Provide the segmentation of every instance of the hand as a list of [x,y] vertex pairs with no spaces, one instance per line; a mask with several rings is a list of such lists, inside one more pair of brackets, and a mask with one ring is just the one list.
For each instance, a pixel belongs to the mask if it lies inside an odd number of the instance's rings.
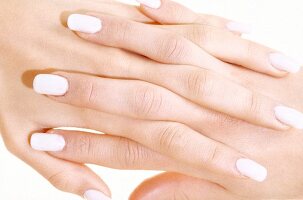
[[[171,32],[144,24],[129,21],[116,17],[95,13],[95,17],[80,15],[71,15],[68,22],[71,29],[75,29],[83,31],[87,31],[98,30],[95,34],[77,33],[82,37],[88,40],[99,44],[122,48],[150,58],[158,62],[169,63],[169,65],[161,64],[149,61],[141,57],[134,59],[125,58],[120,65],[126,65],[125,70],[119,73],[113,74],[103,70],[96,73],[97,75],[130,79],[137,79],[149,82],[163,87],[197,104],[208,108],[257,125],[280,130],[287,130],[287,125],[298,128],[303,128],[301,124],[288,118],[286,119],[280,102],[275,101],[262,94],[248,89],[217,74],[226,73],[231,66],[215,58],[208,54],[196,45],[196,44],[204,48],[203,44],[206,43],[203,32],[194,36],[187,31],[206,29],[210,27],[197,27],[193,24],[178,27],[183,35],[178,35],[174,33],[176,28]],[[221,36],[216,44],[211,43],[217,39],[207,41],[216,53],[222,51],[220,43],[224,41],[229,41],[238,46],[239,52],[229,55],[224,55],[227,60],[236,64],[249,63],[254,66],[262,66],[262,69],[274,70],[274,67],[269,62],[269,58],[273,50],[251,42],[242,39],[227,31],[207,30],[209,35]],[[238,56],[245,51],[242,50],[249,47],[255,51],[251,55],[258,55],[263,54],[253,59],[249,55]],[[77,23],[84,21],[91,26],[85,27],[85,23]],[[234,56],[242,61],[235,59],[226,58]],[[186,39],[185,37],[189,37],[195,44]],[[184,66],[189,64],[197,67]],[[295,110],[292,115],[298,114]],[[176,120],[186,124],[187,122]],[[92,26],[95,22],[96,27]],[[237,95],[237,99],[233,98]]]
[[110,196],[110,191],[101,179],[86,166],[57,159],[45,153],[32,150],[28,142],[31,132],[42,131],[47,127],[53,127],[70,126],[81,127],[85,125],[81,118],[86,116],[91,112],[53,102],[34,93],[30,88],[35,74],[47,71],[54,66],[59,66],[61,70],[78,70],[82,69],[73,66],[86,66],[91,67],[91,73],[102,63],[109,62],[109,58],[128,54],[115,49],[104,48],[103,57],[96,58],[100,54],[100,49],[89,45],[85,42],[81,41],[61,25],[60,15],[66,11],[84,9],[91,10],[95,9],[139,21],[152,22],[133,7],[108,1],[84,1],[80,0],[70,1],[66,0],[44,1],[24,0],[0,1],[1,13],[0,21],[1,25],[0,37],[0,87],[1,91],[0,106],[0,130],[5,143],[11,152],[30,165],[59,189],[83,196],[86,191],[90,189],[99,190]]
[[[118,76],[127,70],[126,66],[121,66],[121,61],[137,57],[127,52],[107,47],[101,48],[94,45],[88,45],[85,41],[81,41],[63,26],[59,16],[64,19],[65,11],[73,11],[81,9],[96,10],[142,22],[150,23],[153,21],[141,14],[136,8],[109,1],[61,1],[45,1],[14,0],[7,2],[0,2],[2,10],[0,40],[1,45],[0,54],[0,84],[1,91],[0,108],[1,133],[7,147],[10,151],[35,169],[56,187],[64,191],[74,193],[82,196],[88,189],[100,190],[109,197],[110,191],[100,178],[84,165],[53,158],[45,153],[33,151],[28,142],[30,135],[35,132],[43,131],[50,127],[70,126],[75,127],[87,127],[87,121],[98,117],[100,113],[81,109],[53,102],[44,97],[34,94],[30,88],[34,76],[38,73],[45,73],[59,70],[51,68],[58,65],[61,70],[74,71],[82,71],[82,66],[86,66],[86,73],[96,74],[100,70],[109,73],[106,75]],[[212,22],[221,22],[220,18],[207,16]],[[47,15],[43,12],[48,9]]]
[[[214,200],[264,200],[264,198],[247,198],[233,194],[228,191],[223,187],[215,183],[209,181],[186,176],[180,174],[174,173],[164,173],[147,180],[140,185],[133,193],[129,199],[132,200],[150,200],[154,199],[165,200],[169,200],[173,199],[180,200],[205,200],[209,199]],[[300,200],[303,198],[278,198],[281,200]],[[276,200],[271,198],[266,200]]]
[[[280,135],[269,138],[273,133],[277,134],[277,132],[271,130],[259,128],[253,126],[236,120],[231,120],[220,125],[219,126],[216,122],[208,124],[208,133],[206,133],[210,138],[214,137],[223,143],[229,142],[231,147],[234,142],[238,148],[252,155],[259,155],[254,157],[259,157],[273,169],[272,173],[282,173],[284,165],[277,169],[275,169],[277,161],[285,160],[284,154],[282,155],[276,153],[283,147],[283,153],[292,150],[289,145],[289,144],[295,137],[297,143],[301,137],[296,137],[301,133],[296,134],[293,130],[289,131],[289,135],[287,137],[283,132],[283,136]],[[287,102],[302,111],[302,105],[298,103],[298,98],[296,96],[290,100],[290,87],[294,92],[294,89],[299,89],[296,84],[300,81],[295,79],[300,76],[293,76],[284,81],[273,79],[247,71],[245,71],[245,76],[243,77],[244,70],[237,68],[231,68],[228,77],[242,83],[245,87],[256,88],[274,99],[278,99],[282,102]],[[213,179],[214,182],[219,183],[234,193],[239,193],[242,195],[249,196],[249,198],[265,198],[280,197],[282,196],[289,197],[293,195],[301,196],[299,190],[294,189],[294,185],[300,185],[300,179],[297,183],[291,182],[287,183],[290,187],[281,186],[281,181],[273,181],[273,179],[284,180],[284,177],[274,177],[270,180],[266,182],[265,188],[261,188],[250,183],[244,183],[240,181],[233,185],[233,181],[216,175],[211,178],[209,176],[208,179]],[[70,153],[66,157],[65,153],[58,153],[60,157],[67,159],[75,160],[79,162],[92,162],[93,158],[88,158],[87,154],[78,154],[76,159],[72,154],[72,152],[66,151]],[[298,172],[297,165],[287,166],[290,168],[289,173],[284,176],[291,177],[296,177]],[[278,144],[279,149],[267,149],[267,153],[265,148],[270,140],[273,144]],[[66,141],[73,141],[77,144],[77,139],[73,140],[73,135],[65,134],[61,132],[57,134],[64,134]],[[256,139],[257,137],[256,143],[261,145],[251,144],[252,136],[251,138],[252,133],[257,134]],[[85,141],[95,141],[97,137],[91,140],[89,135],[84,134]],[[230,137],[222,138],[222,128],[227,129],[225,134],[226,134]],[[95,150],[94,146],[89,145],[91,152],[96,152],[100,152],[100,148],[96,151]],[[274,93],[282,90],[285,92],[285,96]],[[261,153],[271,155],[264,158],[259,150],[264,150],[266,151]],[[174,166],[172,171],[182,171],[175,166],[179,166],[171,164]],[[257,79],[261,82],[256,83],[251,81]],[[70,147],[65,147],[68,149],[74,149],[72,144]],[[164,167],[162,161],[162,169],[170,162],[166,162]],[[268,159],[268,157],[277,158],[272,160]],[[243,134],[243,130],[247,131],[247,134]],[[298,148],[296,152],[300,152],[301,148]],[[287,159],[292,163],[292,158]],[[230,127],[229,128],[230,123],[235,123]],[[84,144],[83,150],[87,150]],[[255,190],[249,190],[252,188],[257,188]],[[96,146],[98,146],[99,142],[96,142]],[[158,168],[161,163],[157,163]],[[216,129],[216,127],[221,127],[220,129]],[[251,191],[255,192],[251,195]],[[287,141],[287,144],[282,142]],[[145,163],[144,160],[140,163]],[[276,89],[275,92],[271,90]],[[245,185],[244,189],[241,188]]]

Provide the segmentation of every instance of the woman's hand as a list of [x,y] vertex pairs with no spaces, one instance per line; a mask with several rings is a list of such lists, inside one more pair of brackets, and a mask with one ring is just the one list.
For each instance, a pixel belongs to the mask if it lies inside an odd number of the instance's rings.
[[[302,182],[303,178],[300,173],[303,165],[302,158],[302,154],[303,150],[302,145],[303,139],[301,130],[295,130],[283,131],[279,132],[254,126],[234,119],[219,121],[214,119],[202,124],[206,136],[229,146],[235,147],[239,151],[251,156],[265,165],[269,173],[268,179],[262,184],[247,180],[239,180],[222,175],[215,174],[208,170],[198,169],[175,159],[161,154],[131,140],[123,138],[105,135],[97,135],[88,133],[80,132],[52,130],[48,133],[59,135],[66,141],[66,145],[62,147],[63,151],[49,153],[54,156],[65,160],[69,160],[80,163],[91,163],[114,168],[125,169],[147,169],[171,171],[198,177],[203,180],[177,175],[180,185],[178,192],[194,195],[188,197],[197,197],[201,194],[200,187],[209,182],[212,188],[216,183],[216,189],[224,190],[222,196],[217,197],[218,200],[229,199],[252,199],[256,200],[265,199],[289,199],[302,198]],[[302,77],[302,73],[283,80],[269,79],[264,76],[260,76],[250,72],[241,72],[243,78],[242,82],[251,81],[250,87],[259,88],[266,84],[261,91],[280,101],[287,102],[294,107],[301,110],[303,106],[301,101],[303,92],[301,87]],[[165,200],[173,198],[173,186],[161,179],[162,184],[157,192],[152,182],[148,182],[138,189],[132,198],[135,199],[156,199]],[[113,131],[120,122],[108,124],[109,116],[101,116],[97,122],[93,122],[95,116],[87,119],[88,123],[93,123],[97,126],[109,126]],[[132,132],[137,131],[130,128],[126,130],[123,136],[132,137]],[[188,187],[189,182],[197,183],[197,187]],[[142,132],[138,131],[136,137],[140,136],[144,137]],[[226,119],[224,115],[218,115],[219,118]],[[256,78],[260,82],[253,82]],[[128,122],[129,126],[134,122]],[[141,121],[137,121],[140,126]],[[145,138],[147,141],[151,138]],[[150,127],[146,126],[146,130]]]
[[[35,95],[30,88],[34,76],[39,73],[45,73],[59,70],[72,71],[84,71],[82,66],[86,66],[85,72],[91,74],[102,74],[116,78],[128,75],[128,69],[126,63],[140,58],[143,63],[147,60],[125,51],[107,47],[99,47],[80,40],[60,23],[68,11],[75,11],[81,9],[96,10],[142,22],[151,23],[150,19],[141,14],[136,8],[109,1],[104,2],[100,1],[43,1],[14,0],[7,2],[0,2],[2,10],[0,40],[1,45],[0,54],[0,83],[1,94],[0,105],[1,133],[7,147],[11,152],[30,165],[59,189],[80,195],[92,195],[90,189],[101,191],[109,197],[109,190],[102,180],[88,168],[82,164],[78,164],[55,158],[45,153],[33,151],[28,142],[31,133],[42,132],[49,128],[66,126],[77,127],[88,127],[90,121],[98,123],[97,119],[102,113],[92,111],[56,103],[40,95]],[[57,137],[59,147],[64,145],[64,141]],[[222,19],[211,16],[211,23]],[[57,65],[60,69],[53,69]],[[123,168],[123,166],[115,165],[117,167]],[[207,141],[214,142],[204,137]],[[47,8],[47,15],[44,14]],[[197,132],[189,130],[197,134]]]
[[81,41],[61,25],[60,15],[66,11],[73,11],[81,9],[92,10],[96,9],[103,12],[118,15],[139,21],[152,22],[144,16],[134,7],[112,2],[73,0],[75,1],[61,0],[57,1],[14,0],[0,2],[1,12],[0,22],[1,26],[0,37],[0,89],[1,93],[0,104],[0,131],[5,143],[10,151],[35,169],[55,186],[64,191],[86,196],[89,200],[94,199],[88,195],[96,195],[91,189],[102,191],[106,196],[110,196],[110,191],[102,180],[86,166],[54,158],[46,153],[34,151],[28,143],[31,133],[45,130],[45,128],[66,126],[85,127],[85,121],[82,120],[90,111],[56,103],[34,93],[31,88],[32,81],[35,74],[45,71],[54,71],[53,66],[59,66],[61,70],[79,70],[83,68],[73,66],[89,66],[91,74],[96,71],[92,70],[98,68],[100,63],[110,62],[111,57],[125,56],[130,55],[117,49],[105,48],[103,53],[104,57],[99,57],[100,49]]
[[[288,144],[295,138],[296,142],[298,142],[300,137],[296,138],[299,134],[299,130],[297,135],[293,130],[286,132],[290,135],[283,134],[272,136],[273,134],[277,134],[278,132],[266,129],[258,128],[253,126],[225,116],[220,114],[216,113],[217,118],[207,118],[208,124],[204,124],[203,129],[201,125],[195,129],[211,138],[214,138],[219,141],[226,144],[226,142],[230,144],[230,146],[235,145],[242,151],[259,158],[270,167],[272,171],[270,174],[281,173],[284,169],[282,165],[278,170],[276,166],[278,161],[285,160],[284,154],[282,155],[276,153],[283,147],[283,153],[290,151]],[[200,169],[188,169],[184,166],[176,165],[171,164],[173,169],[170,171],[178,171],[184,173],[191,175],[203,174],[202,177],[207,177],[206,179],[216,182],[234,193],[256,198],[278,197],[283,196],[288,197],[292,195],[296,196],[300,196],[300,190],[294,189],[296,185],[300,185],[300,179],[296,182],[291,182],[287,183],[287,187],[281,184],[281,181],[275,181],[275,179],[284,180],[285,177],[280,177],[272,176],[270,181],[265,182],[266,186],[262,185],[262,188],[250,182],[236,181],[232,178],[231,179],[211,173],[200,172]],[[227,68],[224,70],[230,72],[225,75],[231,79],[242,84],[248,88],[257,89],[262,93],[267,95],[282,102],[286,102],[300,110],[302,109],[302,105],[297,102],[297,96],[291,100],[288,99],[292,93],[288,88],[297,89],[298,89],[296,84],[292,84],[300,81],[293,81],[294,76],[293,76],[282,81],[277,79],[271,78],[238,68],[231,67],[229,70]],[[106,86],[106,81],[114,81],[111,79],[95,78],[89,74],[84,76],[75,74],[60,73],[61,77],[60,78],[65,77],[69,82],[70,86],[78,91],[78,93],[86,95],[86,97],[91,97],[90,92],[87,96],[87,91],[80,87],[87,85],[96,86],[94,84],[90,84],[92,79],[97,82],[97,88],[101,86],[105,89],[105,93],[109,90]],[[67,151],[67,155],[63,152],[54,155],[67,159],[74,160],[78,162],[92,162],[93,158],[84,153],[81,157],[78,153],[76,159],[72,153],[72,152]],[[63,90],[64,97],[53,97],[54,99],[65,102],[73,102],[74,104],[83,106],[83,102],[90,102],[77,99],[71,98],[69,91]],[[102,106],[103,98],[92,98],[97,99],[95,106],[99,109],[110,109],[106,112],[111,112],[116,109],[115,114],[119,108],[124,109],[123,108],[115,106],[114,102],[112,107]],[[88,148],[89,152],[99,152],[100,150],[98,141],[94,146],[89,142],[82,145],[85,153]],[[288,167],[289,172],[286,176],[291,179],[297,175],[298,170],[296,167],[301,165],[292,165]],[[113,125],[101,125],[91,121],[87,122],[89,127],[105,127],[117,128]],[[140,68],[131,68],[132,65],[128,65],[127,70],[127,74],[136,73],[141,74]],[[93,135],[82,133],[85,141],[95,141],[97,137],[96,135],[94,139],[89,138]],[[78,76],[84,84],[77,86],[77,82],[70,76]],[[66,133],[63,138],[67,141],[78,141],[72,139],[72,135]],[[136,131],[136,127],[125,130],[131,132],[127,136],[132,138],[133,133]],[[46,89],[37,85],[36,89],[40,92],[44,93]],[[161,169],[167,169],[168,160],[163,167],[163,162],[162,162],[156,166],[162,165]],[[286,93],[283,96],[275,93],[282,90]],[[107,123],[106,119],[110,119],[108,115],[100,121]],[[272,145],[274,146],[275,143],[280,149],[272,149]],[[136,140],[140,139],[139,133],[134,136]],[[160,69],[166,65],[162,65],[157,68],[157,70],[162,70]],[[189,67],[187,66],[178,66],[182,69]],[[145,76],[151,76],[152,74],[146,72]],[[298,148],[295,152],[299,153],[302,149]],[[138,69],[134,73],[129,69]],[[132,77],[135,79],[142,79],[137,76]],[[254,137],[257,138],[253,144],[252,140]],[[74,149],[73,146],[67,147],[67,149]],[[257,79],[260,81],[256,83],[252,81]],[[41,82],[39,76],[36,81]],[[269,157],[273,157],[274,159],[269,161]],[[287,159],[292,162],[293,157]],[[264,154],[271,155],[265,158]],[[122,114],[125,114],[125,110],[122,110]],[[67,144],[73,145],[73,143],[67,142]],[[256,188],[256,190],[249,190],[252,188]],[[121,134],[118,130],[116,134]],[[221,136],[226,133],[226,137]],[[123,95],[123,92],[117,95]],[[287,145],[282,142],[286,141]],[[88,147],[84,146],[89,143]],[[243,185],[247,186],[242,189]],[[68,89],[71,87],[66,87],[64,88]],[[65,134],[61,132],[57,134]],[[285,190],[281,190],[281,188],[285,188]],[[95,146],[98,150],[95,151]],[[293,192],[290,195],[289,191]],[[93,87],[95,89],[89,91],[97,90]],[[128,123],[130,126],[132,123]],[[39,137],[42,135],[36,135]],[[267,143],[273,143],[270,145]],[[261,154],[260,150],[263,150]],[[102,130],[107,130],[106,128]]]
[[[45,98],[34,94],[29,88],[33,76],[38,73],[44,72],[45,68],[51,68],[59,65],[61,70],[83,71],[83,67],[76,66],[87,66],[86,72],[92,74],[100,74],[117,78],[124,77],[129,71],[129,69],[124,62],[141,57],[116,49],[91,45],[79,40],[62,27],[58,16],[64,11],[83,9],[101,11],[143,22],[151,22],[153,21],[143,16],[134,8],[115,3],[96,1],[55,1],[50,2],[42,1],[17,1],[1,2],[2,14],[1,23],[2,27],[0,40],[1,44],[1,54],[0,61],[2,68],[0,69],[2,98],[0,100],[1,116],[1,130],[3,138],[9,150],[34,168],[58,188],[64,191],[82,195],[89,189],[99,190],[109,196],[109,191],[103,182],[91,171],[83,165],[54,158],[44,153],[33,151],[27,142],[31,133],[43,131],[47,128],[65,126],[86,127],[89,120],[95,119],[101,114],[90,110],[78,109],[73,107],[52,102]],[[234,122],[228,117],[215,114],[213,120],[220,125]],[[89,191],[87,195],[95,194],[103,195]],[[47,15],[43,12],[48,9]]]
[[[230,51],[221,50],[220,42],[215,43],[211,41],[217,41],[216,34],[219,42],[227,41],[233,43],[236,47],[234,51],[231,55],[226,55],[231,63],[230,57],[234,57],[235,64],[240,64],[237,59],[244,63],[250,63],[254,66],[262,66],[262,69],[275,69],[269,62],[270,54],[273,50],[242,39],[227,31],[217,30],[210,30],[214,27],[204,27],[200,30],[209,28],[209,35],[214,34],[214,38],[206,42],[201,39],[208,40],[202,33],[194,36],[187,31],[197,30],[197,25],[190,24],[178,27],[180,35],[175,33],[175,26],[170,31],[144,24],[130,21],[116,17],[94,13],[94,17],[83,15],[74,14],[69,17],[68,22],[69,27],[74,30],[88,31],[95,25],[95,34],[77,33],[82,37],[88,40],[96,43],[125,49],[150,58],[156,61],[170,64],[161,64],[142,58],[122,60],[127,67],[126,75],[120,75],[121,78],[130,78],[143,80],[163,87],[197,104],[208,108],[254,124],[275,129],[283,130],[287,129],[287,125],[301,129],[303,116],[298,112],[284,106],[279,102],[273,100],[264,95],[235,83],[217,74],[228,73],[228,68],[232,67],[231,65],[223,62],[208,54],[201,48],[196,45],[197,44],[204,48],[203,43],[208,43],[216,53],[220,54]],[[247,55],[239,56],[247,46],[256,52],[251,52],[252,55],[258,55],[258,57],[251,57]],[[285,114],[284,110],[289,111],[290,117]],[[96,75],[108,75],[101,72]],[[178,121],[187,124],[184,120]],[[171,29],[170,25],[165,29]],[[189,37],[193,42],[185,38]],[[193,66],[186,66],[188,64]]]

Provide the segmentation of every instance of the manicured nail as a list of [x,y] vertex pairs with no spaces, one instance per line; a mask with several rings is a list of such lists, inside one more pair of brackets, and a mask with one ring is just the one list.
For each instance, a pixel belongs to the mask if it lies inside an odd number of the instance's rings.
[[293,59],[290,58],[286,56],[281,53],[272,53],[269,55],[271,64],[276,68],[280,70],[281,70],[292,73],[296,73],[300,71],[301,67],[301,65]]
[[84,198],[87,200],[111,200],[111,198],[107,196],[103,193],[99,191],[93,190],[89,190],[84,193]]
[[43,151],[56,152],[61,151],[64,149],[65,145],[66,144],[64,139],[61,135],[51,134],[40,133],[36,133],[31,136],[30,143],[32,148],[39,151]]
[[40,94],[50,95],[57,96],[61,96],[65,94],[68,90],[69,86],[67,79],[61,76],[49,74],[41,74],[36,76],[33,82],[33,87],[35,91],[36,92]]
[[226,24],[227,28],[231,31],[236,32],[243,34],[248,34],[252,32],[253,31],[253,27],[251,25],[237,22],[232,22],[234,21],[230,22]]
[[138,3],[139,1],[139,3],[151,8],[156,9],[160,8],[161,6],[161,0],[137,0]]
[[303,129],[303,113],[300,112],[294,109],[288,107],[282,106],[277,106],[275,109],[275,114],[278,120],[285,124],[290,126],[294,128],[301,129]]
[[239,172],[243,175],[254,180],[259,182],[263,182],[267,177],[267,169],[262,166],[254,161],[253,161],[249,159],[239,159],[236,164],[236,166]]
[[98,32],[102,29],[102,24],[101,20],[95,17],[81,14],[73,14],[68,17],[68,19],[67,24],[70,30],[81,32],[83,33],[94,34]]

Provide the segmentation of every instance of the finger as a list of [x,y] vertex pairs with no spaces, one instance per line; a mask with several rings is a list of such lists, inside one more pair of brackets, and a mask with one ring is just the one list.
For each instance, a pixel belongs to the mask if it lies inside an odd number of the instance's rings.
[[137,0],[141,5],[141,10],[145,15],[158,22],[162,24],[198,24],[210,26],[219,28],[227,31],[231,31],[237,34],[249,33],[252,31],[252,27],[246,24],[236,22],[220,17],[209,15],[202,14],[198,14],[189,9],[182,5],[172,1],[168,0],[153,0],[149,1],[143,0]]
[[[157,75],[161,69],[155,73],[155,77],[151,78],[156,83],[162,82],[164,87],[173,91],[173,92],[158,86],[145,82],[133,80],[123,80],[103,78],[80,74],[59,72],[55,75],[38,75],[34,81],[34,88],[37,93],[49,95],[50,98],[59,102],[97,110],[141,119],[158,120],[175,121],[187,124],[194,127],[200,120],[205,109],[196,105],[189,101],[184,99],[172,92],[178,93],[194,102],[206,107],[229,115],[242,120],[267,127],[284,130],[289,127],[282,123],[278,119],[280,112],[275,112],[276,108],[279,108],[279,104],[268,98],[230,81],[223,79],[215,74],[207,71],[200,71],[194,70],[189,73],[180,71],[187,68],[181,67],[170,71],[171,76],[165,78]],[[177,84],[175,80],[178,80]]]
[[[184,114],[188,115],[192,113],[193,118],[197,118],[199,112],[196,106],[190,102],[185,100],[179,96],[172,92],[163,88],[146,82],[133,80],[124,80],[104,78],[87,75],[72,73],[59,73],[60,75],[39,75],[35,78],[34,83],[35,91],[39,93],[48,94],[50,98],[59,102],[73,105],[84,108],[88,108],[103,112],[126,116],[138,119],[160,120],[173,121],[184,121],[185,119]],[[51,84],[50,78],[54,78],[55,86],[54,90],[53,90],[45,84]]]
[[[105,183],[92,171],[87,167],[83,165],[73,163],[59,159],[53,157],[43,152],[39,152],[34,150],[27,144],[28,138],[20,137],[18,139],[6,141],[6,144],[9,150],[32,167],[51,183],[53,186],[62,191],[72,193],[78,195],[87,199],[88,200],[102,199],[103,200],[109,200],[111,195],[109,190]],[[11,134],[18,134],[21,129],[19,131],[11,132]]]
[[92,42],[108,46],[122,48],[126,50],[134,52],[152,59],[159,62],[173,64],[188,64],[203,67],[210,66],[213,68],[219,68],[227,65],[208,54],[198,46],[181,36],[177,34],[149,25],[131,21],[112,16],[97,14],[95,15],[99,18],[85,15],[74,14],[69,17],[68,22],[69,28],[76,31],[83,38]]
[[[196,132],[180,124],[175,123],[155,122],[140,122],[130,123],[130,121],[120,120],[116,120],[113,122],[109,122],[105,125],[102,125],[101,131],[109,134],[113,134],[122,137],[126,137],[154,150],[160,153],[180,161],[191,166],[216,172],[220,174],[224,174],[236,178],[242,178],[245,176],[257,181],[263,181],[267,175],[266,169],[255,162],[244,158],[244,156],[237,152],[223,145],[203,136]],[[97,135],[82,133],[83,134],[78,136],[66,134],[62,137],[57,135],[41,134],[36,134],[31,140],[37,143],[39,148],[39,142],[43,145],[48,147],[50,151],[59,151],[65,149],[65,155],[72,155],[79,157],[76,159],[86,158],[87,156],[94,155],[99,156],[93,152],[98,152],[103,145]],[[56,144],[58,143],[56,139],[58,137],[65,140],[63,148],[57,148]],[[80,146],[82,146],[76,155],[75,154],[75,149]],[[248,164],[251,168],[247,168],[244,163]],[[39,149],[45,150],[43,146]],[[94,159],[93,156],[89,161]],[[66,152],[70,150],[70,154]],[[192,155],[189,159],[188,155]],[[116,127],[111,127],[115,124]]]
[[285,72],[295,73],[299,71],[301,67],[299,63],[277,51],[265,46],[236,36],[228,32],[210,26],[200,25],[186,25],[182,26],[163,26],[161,27],[173,32],[178,33],[190,40],[194,43],[198,45],[209,53],[223,61],[244,67],[260,72],[279,77],[287,74]]
[[[82,163],[93,164],[111,168],[127,170],[149,170],[170,171],[177,172],[191,176],[204,178],[209,180],[214,179],[215,175],[211,170],[204,169],[200,167],[192,166],[181,161],[155,151],[133,140],[129,139],[126,128],[120,129],[119,130],[115,129],[113,135],[98,134],[94,134],[90,132],[82,132],[78,130],[62,130],[56,129],[47,131],[47,134],[55,134],[63,137],[65,141],[65,145],[62,151],[53,151],[55,147],[58,147],[57,142],[53,144],[48,137],[42,137],[46,134],[42,133],[33,134],[32,137],[40,137],[39,143],[35,142],[36,149],[46,151],[51,155],[58,158],[78,163]],[[109,126],[113,126],[113,125],[122,127],[126,124],[135,124],[141,122],[128,120],[121,123],[121,119],[117,120],[111,115],[93,115],[93,116]],[[96,123],[95,124],[91,123],[89,128],[108,130],[108,127],[101,126]],[[112,136],[115,135],[122,135],[125,137],[117,136]],[[124,134],[120,134],[123,130]],[[46,141],[42,142],[44,138]],[[62,148],[59,146],[58,150]]]
[[[68,24],[70,29],[77,31],[79,36],[87,40],[98,44],[121,48],[128,50],[147,57],[156,61],[169,64],[185,64],[192,65],[214,70],[226,67],[226,63],[221,61],[207,53],[197,45],[179,34],[144,24],[130,21],[116,17],[99,14],[94,14],[96,17],[74,14],[69,17]],[[230,59],[227,55],[225,60],[241,64],[247,68],[263,73],[269,74],[273,76],[282,76],[287,74],[287,72],[298,72],[301,66],[287,57],[270,49],[262,48],[257,44],[243,40],[230,34],[235,38],[230,44],[234,45],[232,42],[237,39],[239,40],[236,47],[240,47],[240,51],[230,51],[234,53]],[[257,57],[249,58],[250,54],[256,52],[258,53]],[[224,38],[224,43],[226,38],[219,34],[216,34]],[[263,64],[257,67],[253,64]],[[243,49],[245,49],[248,53],[243,53]],[[251,61],[247,64],[244,64],[247,60]],[[239,59],[238,55],[243,55]],[[218,48],[222,46],[217,44]],[[198,44],[203,42],[199,41]],[[233,61],[232,58],[236,59]]]
[[172,173],[164,173],[159,175],[145,181],[137,187],[135,191],[131,195],[130,200],[155,200],[153,199],[162,200],[169,200],[173,199],[180,200],[197,200],[195,199],[204,200],[240,200],[244,200],[244,198],[237,197],[228,192],[224,188],[217,184],[204,180],[186,176],[180,174]]
[[[167,170],[163,164],[170,165],[177,163],[171,158],[158,153],[132,140],[123,137],[101,134],[87,133],[89,132],[73,131],[53,129],[54,130],[50,130],[46,133],[36,133],[31,136],[32,145],[36,146],[36,149],[47,152],[51,155],[56,157],[78,163],[85,163],[94,164],[106,167],[118,169],[147,170]],[[58,146],[58,142],[55,142],[56,137],[46,137],[50,135],[51,136],[57,135],[63,137],[65,142],[64,147]]]

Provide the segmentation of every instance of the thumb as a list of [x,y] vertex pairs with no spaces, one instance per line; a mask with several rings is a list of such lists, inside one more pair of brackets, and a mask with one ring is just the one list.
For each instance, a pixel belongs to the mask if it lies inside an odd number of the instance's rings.
[[131,195],[130,200],[155,200],[153,199],[162,200],[169,200],[173,199],[178,200],[210,200],[208,199],[217,200],[242,200],[242,198],[233,195],[227,191],[222,187],[214,183],[209,182],[201,179],[194,178],[187,176],[175,173],[164,173],[159,175],[145,181],[140,185],[136,189]]

